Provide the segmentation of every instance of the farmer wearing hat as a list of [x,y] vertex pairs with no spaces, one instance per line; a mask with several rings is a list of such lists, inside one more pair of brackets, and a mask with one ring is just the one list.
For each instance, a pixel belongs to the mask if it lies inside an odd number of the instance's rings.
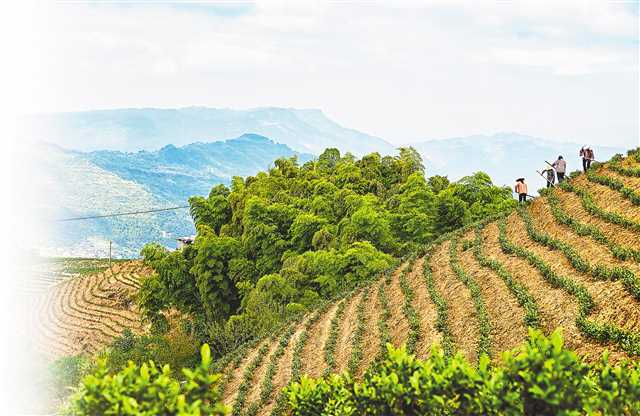
[[518,178],[516,181],[516,186],[515,184],[514,190],[519,196],[519,203],[523,203],[526,202],[526,199],[528,191],[527,184],[525,184],[525,182],[524,178]]

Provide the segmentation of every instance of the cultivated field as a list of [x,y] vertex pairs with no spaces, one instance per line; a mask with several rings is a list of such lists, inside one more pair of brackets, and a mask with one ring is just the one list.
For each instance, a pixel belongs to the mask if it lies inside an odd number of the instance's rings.
[[44,354],[53,358],[62,356],[96,352],[122,333],[126,327],[139,334],[144,329],[136,306],[132,299],[139,286],[138,279],[151,272],[138,261],[132,261],[124,263],[118,263],[98,273],[90,274],[79,273],[78,275],[56,283],[40,293],[33,296],[33,304],[31,322],[39,348]]
[[438,242],[423,255],[406,260],[396,271],[309,315],[277,334],[223,360],[225,376],[223,387],[225,402],[233,408],[233,414],[262,415],[279,414],[285,402],[280,389],[303,373],[315,376],[348,370],[359,376],[381,354],[387,341],[396,346],[404,344],[419,357],[427,357],[433,343],[439,343],[445,350],[458,351],[474,362],[483,352],[500,361],[501,353],[522,343],[527,336],[527,327],[537,327],[548,333],[561,326],[568,346],[594,361],[607,349],[613,361],[640,355],[640,162],[627,158],[620,162],[595,169],[588,176],[582,175],[547,197],[538,198],[527,207],[495,221],[473,226]]

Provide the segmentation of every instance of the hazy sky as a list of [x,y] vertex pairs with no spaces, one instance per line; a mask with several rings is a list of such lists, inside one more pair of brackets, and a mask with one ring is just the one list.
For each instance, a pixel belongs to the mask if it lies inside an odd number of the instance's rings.
[[31,81],[22,108],[23,112],[60,111],[123,107],[170,107],[195,105],[236,108],[271,106],[319,108],[338,122],[396,143],[427,139],[510,131],[548,138],[595,144],[638,145],[639,65],[638,2],[568,1],[528,2],[391,2],[245,2],[187,3],[154,2],[62,3],[34,7],[31,32],[24,68]]

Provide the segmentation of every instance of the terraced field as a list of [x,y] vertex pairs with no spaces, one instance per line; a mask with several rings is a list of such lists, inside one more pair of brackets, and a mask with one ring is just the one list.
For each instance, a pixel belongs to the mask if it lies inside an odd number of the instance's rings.
[[640,204],[636,197],[640,191],[640,162],[630,157],[616,163],[595,168],[587,175],[581,175],[547,197],[538,198],[529,205],[504,217],[469,227],[440,240],[419,256],[408,258],[397,270],[292,324],[281,333],[227,358],[223,391],[226,403],[232,407],[234,415],[272,415],[284,413],[284,399],[280,390],[291,380],[303,374],[315,376],[348,370],[359,376],[378,357],[387,341],[397,346],[404,344],[419,357],[428,357],[432,343],[439,343],[449,355],[458,351],[474,362],[483,353],[498,361],[503,351],[511,349],[527,338],[527,327],[539,328],[548,333],[561,326],[569,346],[589,359],[596,360],[606,348],[613,360],[640,356]]
[[138,310],[131,299],[139,287],[138,279],[151,272],[138,261],[116,264],[111,268],[96,274],[81,275],[55,284],[33,297],[30,320],[32,324],[35,342],[44,354],[53,358],[62,356],[96,352],[128,328],[136,334],[144,330]]

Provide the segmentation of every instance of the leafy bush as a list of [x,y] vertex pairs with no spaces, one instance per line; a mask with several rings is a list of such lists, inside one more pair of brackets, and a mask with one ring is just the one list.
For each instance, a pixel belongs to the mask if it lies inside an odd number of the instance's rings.
[[72,397],[65,413],[69,415],[146,415],[150,416],[161,415],[226,415],[228,410],[219,402],[219,394],[216,387],[221,376],[208,373],[211,360],[209,347],[205,343],[201,350],[202,363],[194,369],[182,369],[184,382],[173,377],[169,365],[164,365],[161,369],[152,360],[139,366],[131,362],[115,374],[110,374],[104,360],[98,361],[96,372],[84,377],[78,390]]
[[460,353],[448,360],[439,347],[434,347],[431,356],[425,361],[418,360],[403,349],[395,349],[389,345],[385,359],[366,373],[362,382],[354,381],[349,374],[335,375],[321,379],[304,378],[286,388],[293,415],[413,415],[426,414],[485,415],[573,415],[585,412],[592,414],[636,414],[640,409],[640,363],[628,363],[612,366],[604,356],[600,363],[589,365],[582,361],[575,353],[564,348],[562,337],[557,330],[548,338],[538,331],[530,329],[528,342],[520,348],[504,355],[501,365],[490,367],[487,357],[483,358],[477,368],[467,362]]

